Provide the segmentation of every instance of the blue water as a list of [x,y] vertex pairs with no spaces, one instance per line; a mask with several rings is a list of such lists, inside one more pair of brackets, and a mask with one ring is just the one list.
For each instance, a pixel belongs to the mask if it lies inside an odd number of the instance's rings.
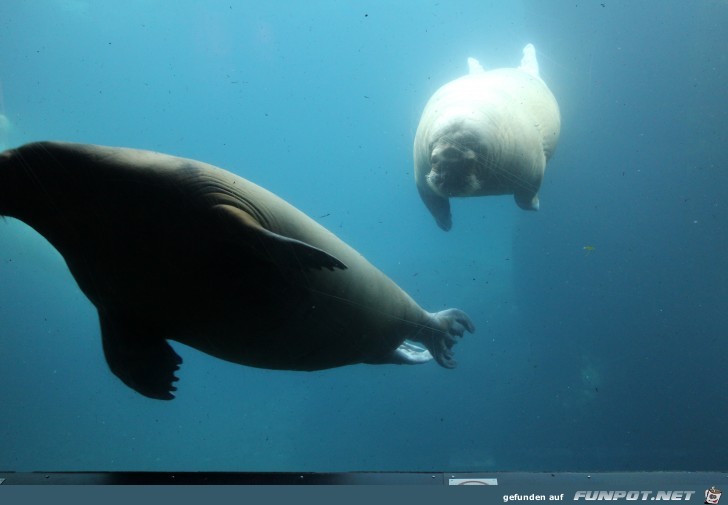
[[[430,311],[457,306],[471,315],[478,329],[456,347],[459,368],[356,366],[315,373],[269,371],[236,366],[175,344],[184,361],[176,400],[165,403],[141,397],[110,373],[103,358],[95,309],[79,290],[59,254],[34,231],[12,218],[0,221],[0,470],[213,470],[334,471],[357,470],[728,470],[728,207],[724,201],[728,182],[728,34],[728,3],[716,0],[571,1],[264,1],[4,0],[0,5],[0,115],[0,141],[11,147],[33,140],[54,139],[151,149],[207,161],[235,172],[281,195],[349,242]],[[476,57],[487,67],[516,66],[526,42],[536,45],[542,75],[560,102],[562,138],[546,173],[539,213],[525,213],[507,196],[453,201],[453,231],[440,231],[419,199],[412,177],[412,140],[424,103],[440,85],[466,72],[466,57]]]

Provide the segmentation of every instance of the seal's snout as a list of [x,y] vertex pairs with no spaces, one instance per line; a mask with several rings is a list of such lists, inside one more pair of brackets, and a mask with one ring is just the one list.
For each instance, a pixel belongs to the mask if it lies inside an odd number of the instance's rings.
[[445,197],[456,196],[464,196],[472,193],[478,189],[477,179],[474,175],[475,169],[476,154],[472,149],[450,144],[434,147],[431,157],[431,170],[427,177],[430,187],[437,193]]
[[444,164],[455,164],[474,161],[476,157],[475,153],[472,149],[453,145],[447,144],[445,145],[437,146],[432,152],[430,160],[432,166]]
[[446,148],[440,149],[434,151],[432,157],[432,161],[455,161],[460,159],[463,157],[461,151],[451,146],[447,146]]

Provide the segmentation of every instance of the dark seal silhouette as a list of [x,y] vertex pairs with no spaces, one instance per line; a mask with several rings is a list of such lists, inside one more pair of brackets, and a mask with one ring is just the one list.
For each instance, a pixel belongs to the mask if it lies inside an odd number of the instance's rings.
[[40,142],[0,153],[0,215],[14,217],[30,225],[59,250],[81,289],[98,309],[104,353],[111,371],[132,388],[150,398],[173,399],[175,373],[182,361],[166,340],[174,340],[233,363],[271,369],[316,370],[360,363],[379,364],[423,363],[433,358],[445,368],[455,367],[452,348],[466,331],[475,331],[469,316],[456,308],[428,314],[397,285],[337,237],[279,197],[238,176],[205,163],[146,151],[79,144]]

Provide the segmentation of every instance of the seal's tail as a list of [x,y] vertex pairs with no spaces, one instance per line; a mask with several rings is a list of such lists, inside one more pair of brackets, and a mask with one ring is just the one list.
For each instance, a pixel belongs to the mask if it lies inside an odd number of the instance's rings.
[[475,331],[475,326],[465,312],[455,308],[429,314],[430,322],[425,329],[415,337],[411,337],[411,340],[420,342],[427,348],[438,363],[445,368],[455,368],[455,364],[453,348],[463,336],[465,331],[472,333]]

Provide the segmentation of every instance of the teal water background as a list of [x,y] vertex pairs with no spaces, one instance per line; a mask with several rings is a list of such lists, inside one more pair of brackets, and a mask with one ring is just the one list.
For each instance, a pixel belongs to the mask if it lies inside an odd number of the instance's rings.
[[[95,309],[79,290],[59,254],[31,229],[12,219],[0,221],[0,470],[452,471],[511,470],[728,470],[728,209],[726,205],[728,124],[728,4],[724,1],[375,1],[216,1],[4,0],[0,5],[0,141],[10,148],[32,140],[51,139],[152,149],[209,162],[235,172],[284,197],[351,244],[413,296],[428,311],[457,306],[469,313],[478,328],[456,347],[459,368],[358,366],[313,373],[260,370],[225,363],[175,343],[184,361],[175,401],[152,401],[127,388],[109,372],[103,358]],[[453,231],[440,231],[418,198],[412,175],[412,141],[422,107],[438,86],[467,72],[466,57],[476,57],[487,68],[518,65],[524,44],[535,44],[542,75],[560,102],[562,137],[545,176],[539,213],[522,212],[508,196],[453,201]]]

